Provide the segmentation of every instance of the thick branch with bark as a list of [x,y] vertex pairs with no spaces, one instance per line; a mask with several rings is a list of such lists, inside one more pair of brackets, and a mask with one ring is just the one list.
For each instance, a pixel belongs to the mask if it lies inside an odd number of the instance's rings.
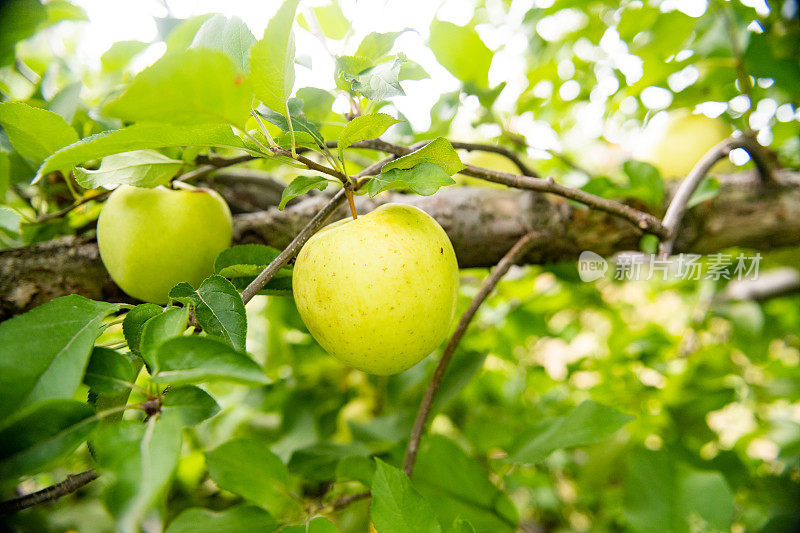
[[[582,250],[590,250],[607,257],[621,251],[637,249],[642,232],[620,218],[574,205],[559,198],[530,191],[450,186],[429,197],[398,194],[372,199],[361,197],[357,199],[358,212],[368,212],[379,204],[390,201],[416,205],[436,218],[450,236],[461,268],[494,265],[521,236],[531,231],[542,232],[550,237],[531,249],[522,260],[527,263],[543,264],[575,259]],[[721,177],[719,194],[685,213],[675,244],[675,252],[708,253],[735,246],[764,250],[781,246],[800,244],[800,174],[783,171],[775,173],[776,186],[764,187],[756,172]],[[100,260],[96,244],[91,238],[66,237],[26,248],[0,251],[0,320],[15,315],[58,296],[73,293],[109,301],[126,301],[126,297],[109,278]],[[275,208],[235,216],[234,242],[239,243],[263,243],[283,250],[331,197],[326,194],[311,195],[280,212]],[[347,210],[339,208],[330,218],[336,220],[347,216]]]

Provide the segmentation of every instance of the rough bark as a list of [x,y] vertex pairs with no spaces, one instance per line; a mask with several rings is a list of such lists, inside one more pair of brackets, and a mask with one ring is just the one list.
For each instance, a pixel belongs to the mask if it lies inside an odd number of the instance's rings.
[[[452,186],[430,197],[391,194],[379,199],[358,198],[358,212],[365,212],[386,201],[414,204],[434,216],[443,226],[452,240],[461,267],[493,266],[526,232],[537,231],[549,237],[526,253],[524,262],[540,264],[571,260],[585,249],[606,256],[636,248],[643,233],[627,222],[599,211],[591,211],[558,198],[529,191]],[[783,172],[776,175],[777,185],[765,186],[753,172],[722,177],[719,195],[687,212],[676,241],[675,252],[709,253],[733,246],[765,250],[782,246],[800,244],[800,174]],[[109,278],[100,260],[96,244],[91,237],[66,237],[26,248],[0,252],[0,321],[59,296],[76,292],[90,298],[113,301],[128,299]],[[328,194],[316,194],[299,201],[282,212],[273,207],[262,211],[237,215],[235,219],[234,242],[239,243],[265,243],[280,249],[286,246],[327,200]],[[346,209],[340,209],[331,220],[347,216]]]

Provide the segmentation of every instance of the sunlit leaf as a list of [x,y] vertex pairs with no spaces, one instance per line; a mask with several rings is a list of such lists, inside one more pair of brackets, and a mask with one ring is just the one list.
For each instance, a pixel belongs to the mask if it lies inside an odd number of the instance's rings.
[[382,168],[382,172],[385,173],[394,169],[408,169],[421,163],[433,163],[438,165],[449,177],[465,168],[458,155],[449,142],[443,138],[436,138],[425,146],[411,153],[386,164]]
[[118,98],[105,105],[104,112],[111,116],[134,122],[156,122],[178,125],[190,125],[210,123],[228,123],[242,128],[250,112],[252,93],[250,84],[244,74],[229,57],[220,51],[207,49],[191,49],[180,52],[169,53],[138,74],[126,91]]
[[159,185],[166,185],[177,173],[183,165],[182,161],[174,160],[152,150],[141,150],[112,155],[104,157],[98,170],[87,170],[80,167],[75,168],[74,173],[76,181],[84,188],[93,188],[111,184],[119,185],[124,184],[142,187],[155,187]]
[[53,112],[33,107],[21,102],[5,102],[0,104],[0,122],[15,150],[23,157],[40,162],[63,147],[78,141],[78,136],[74,129],[61,117]]
[[283,209],[288,201],[299,196],[307,193],[313,189],[323,190],[328,186],[329,182],[327,179],[320,176],[296,176],[291,183],[284,188],[278,208]]
[[299,0],[289,0],[282,3],[277,13],[268,23],[263,36],[250,50],[250,66],[255,94],[265,105],[274,111],[285,114],[285,108],[293,87],[295,78],[294,66],[295,48],[294,36],[292,30],[295,13]]
[[54,299],[26,313],[0,323],[0,405],[4,413],[9,414],[21,407],[46,399],[71,398],[80,384],[94,341],[101,331],[101,325],[104,318],[118,309],[120,305],[93,301],[77,295],[71,295]]

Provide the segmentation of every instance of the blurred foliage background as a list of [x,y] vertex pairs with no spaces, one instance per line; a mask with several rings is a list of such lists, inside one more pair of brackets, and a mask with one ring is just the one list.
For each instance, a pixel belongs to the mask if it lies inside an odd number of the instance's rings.
[[[425,438],[414,482],[447,531],[459,516],[479,531],[797,531],[800,521],[800,295],[785,295],[765,301],[725,302],[716,298],[725,281],[580,282],[574,264],[514,268],[483,308],[461,344],[436,403],[430,438]],[[800,167],[800,25],[797,1],[580,1],[564,0],[401,3],[343,2],[303,2],[298,29],[298,95],[305,98],[305,113],[331,139],[345,122],[342,113],[376,108],[405,119],[387,137],[404,144],[435,137],[492,142],[513,148],[541,173],[604,196],[633,196],[660,206],[666,173],[638,189],[622,163],[647,152],[641,141],[659,142],[671,116],[698,112],[716,120],[724,134],[718,139],[698,139],[710,146],[730,132],[752,130],[785,168]],[[276,453],[288,466],[290,488],[300,501],[311,502],[326,492],[345,493],[367,486],[374,465],[364,458],[374,454],[397,466],[436,357],[388,380],[348,369],[324,354],[305,329],[290,298],[261,297],[249,307],[248,351],[267,368],[269,386],[208,385],[223,411],[186,433],[177,472],[165,501],[146,528],[155,531],[191,506],[219,510],[257,499],[222,490],[205,453],[236,438],[251,438]],[[82,137],[123,126],[98,110],[163,50],[187,48],[207,16],[184,17],[189,2],[156,3],[153,42],[129,40],[86,54],[82,38],[96,30],[92,3],[11,1],[3,6],[0,33],[0,91],[3,101],[18,100],[58,113]],[[7,131],[0,134],[0,246],[25,246],[67,234],[90,234],[101,204],[91,201],[61,218],[40,219],[74,202],[69,183],[55,178],[28,185],[44,156],[14,150]],[[376,103],[336,88],[336,55],[354,55],[370,31],[400,32],[373,60],[382,66],[403,58],[402,95]],[[610,406],[634,418],[621,431],[579,449],[558,443],[535,458],[524,457],[524,445],[587,399]],[[27,531],[111,531],[116,526],[103,504],[105,485],[100,480],[73,497],[8,518],[7,527]],[[29,493],[92,465],[85,446],[51,471],[26,480],[19,488]],[[330,516],[342,531],[366,531],[370,502],[364,499]],[[277,3],[236,10],[258,37]],[[463,311],[487,271],[463,270],[459,311]],[[797,264],[795,250],[767,254],[760,269]],[[250,165],[282,179],[297,173],[262,161]],[[274,499],[266,508],[275,516],[293,516],[292,503]],[[476,164],[505,170],[506,161],[491,156],[464,156]],[[746,154],[734,151],[726,171],[750,169]],[[191,163],[201,149],[164,150],[166,154]],[[678,148],[671,158],[690,158]],[[365,165],[376,156],[364,151]]]

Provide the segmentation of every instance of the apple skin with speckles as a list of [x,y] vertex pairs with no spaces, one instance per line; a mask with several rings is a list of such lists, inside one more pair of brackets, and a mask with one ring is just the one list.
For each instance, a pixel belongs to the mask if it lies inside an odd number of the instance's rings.
[[327,352],[345,364],[371,374],[388,375],[399,373],[413,366],[429,355],[447,336],[454,315],[459,281],[458,265],[452,245],[446,233],[434,219],[418,208],[399,204],[386,204],[355,220],[347,219],[328,225],[310,238],[298,255],[293,274],[293,294],[301,317],[312,335]]
[[181,282],[188,282],[195,288],[212,273],[216,256],[230,245],[232,234],[232,221],[229,208],[221,196],[211,189],[174,190],[163,187],[143,188],[124,185],[117,188],[106,201],[98,218],[97,237],[101,258],[113,280],[129,295],[144,301],[160,304],[166,304],[171,287]]

